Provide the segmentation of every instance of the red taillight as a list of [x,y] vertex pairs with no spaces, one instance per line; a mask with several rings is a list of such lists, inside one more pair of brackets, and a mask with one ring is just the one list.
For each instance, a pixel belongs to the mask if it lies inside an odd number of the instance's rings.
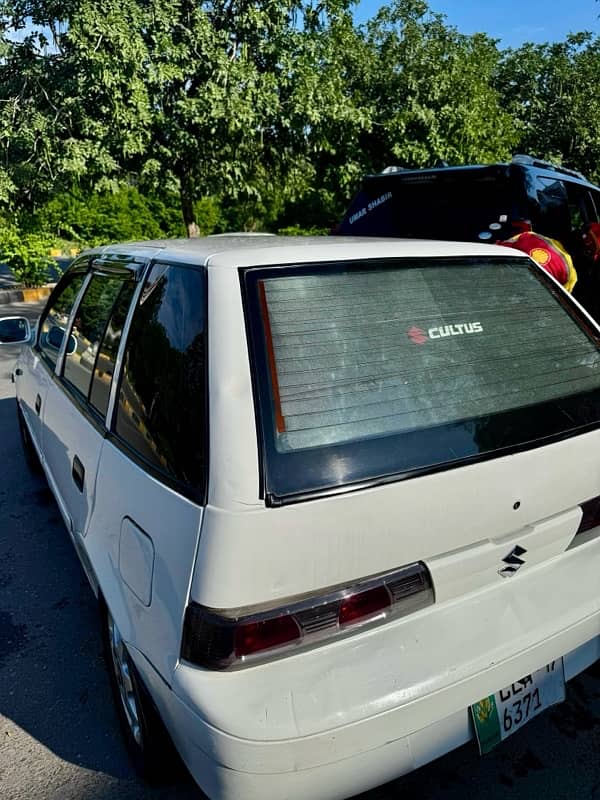
[[577,535],[600,525],[600,497],[596,497],[581,504],[581,508],[583,513],[577,532]]
[[385,586],[380,586],[353,595],[343,600],[340,606],[338,616],[339,625],[342,627],[354,623],[365,620],[380,614],[391,606],[391,598]]
[[187,607],[184,622],[181,655],[183,659],[209,669],[222,669],[241,666],[283,656],[301,648],[305,649],[339,636],[349,635],[352,631],[379,624],[389,619],[412,613],[433,603],[434,593],[429,571],[421,561],[394,571],[360,581],[351,586],[334,588],[318,596],[288,599],[286,603],[265,609],[255,610],[251,608],[239,609],[233,614],[210,609],[193,602]]
[[241,624],[236,627],[234,639],[235,657],[240,658],[287,644],[299,639],[301,635],[300,628],[292,616],[281,616],[275,618]]

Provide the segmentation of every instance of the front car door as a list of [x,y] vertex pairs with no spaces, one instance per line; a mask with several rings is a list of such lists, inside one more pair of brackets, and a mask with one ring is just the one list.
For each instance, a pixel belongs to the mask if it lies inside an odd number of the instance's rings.
[[84,536],[93,504],[96,473],[101,449],[106,432],[105,421],[114,366],[114,355],[136,286],[138,264],[125,262],[107,271],[96,260],[87,274],[78,300],[68,322],[68,335],[63,345],[54,378],[47,391],[43,421],[43,438],[42,445],[48,476],[67,525],[73,535]]
[[45,410],[45,402],[48,390],[51,385],[62,347],[64,334],[72,311],[83,286],[87,269],[87,260],[83,259],[77,262],[59,282],[50,297],[38,324],[36,340],[32,347],[25,347],[19,360],[19,369],[15,374],[17,399],[31,437],[43,463],[44,459],[42,444],[42,421]]

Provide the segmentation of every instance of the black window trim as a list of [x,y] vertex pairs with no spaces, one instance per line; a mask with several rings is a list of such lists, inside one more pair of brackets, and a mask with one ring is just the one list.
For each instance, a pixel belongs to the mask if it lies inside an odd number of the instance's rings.
[[[94,386],[94,380],[102,343],[103,343],[109,326],[122,293],[127,285],[127,279],[125,279],[122,284],[112,306],[110,314],[105,324],[99,343],[98,349],[94,361],[89,389],[88,392],[87,401],[96,414],[102,414],[93,404],[91,400]],[[119,362],[118,357],[121,350],[121,342],[120,340],[115,357],[113,368],[113,373],[106,411],[102,418],[106,420],[111,412],[111,402],[113,398],[113,383],[116,383],[115,378]],[[138,296],[138,291],[134,288],[121,331],[121,340],[128,329],[128,323],[131,318],[132,307],[134,307]],[[104,272],[96,274],[106,274]]]
[[[353,265],[362,267],[404,261],[416,266],[438,265],[442,262],[463,264],[494,260],[510,261],[522,264],[523,258],[513,256],[501,257],[496,255],[487,257],[477,256],[420,257],[412,256],[314,262],[293,262],[275,265],[260,265],[238,268],[251,375],[257,438],[259,478],[259,495],[268,507],[280,507],[310,500],[358,491],[364,489],[445,471],[537,448],[600,428],[600,419],[593,423],[577,426],[576,433],[571,429],[482,453],[403,471],[399,471],[355,481],[339,486],[325,486],[321,488],[278,493],[269,489],[266,463],[274,456],[274,447],[267,430],[271,425],[271,418],[265,407],[265,403],[271,395],[270,380],[265,360],[262,321],[256,312],[256,285],[262,276],[314,274],[321,268],[345,269]],[[539,281],[547,288],[569,315],[595,344],[600,350],[600,332],[564,291],[558,287],[546,272],[531,263],[529,268]],[[298,456],[296,465],[288,461],[288,469],[302,469],[302,459]]]
[[[47,303],[38,323],[38,336],[33,347],[39,355],[41,362],[49,373],[53,382],[77,407],[98,432],[145,472],[162,484],[199,506],[205,506],[207,502],[209,473],[209,418],[208,361],[209,357],[208,288],[208,273],[204,264],[184,263],[159,257],[142,263],[138,258],[133,269],[128,269],[122,257],[116,269],[107,269],[107,263],[97,258],[92,262],[88,256],[75,261],[61,277],[49,296]],[[204,335],[205,357],[204,362],[205,400],[204,416],[205,460],[206,465],[201,488],[195,488],[168,475],[147,461],[121,438],[114,429],[116,425],[117,402],[123,375],[123,356],[127,347],[131,324],[147,276],[156,264],[194,270],[204,275],[204,312],[205,326]],[[42,325],[51,307],[51,303],[63,290],[66,284],[74,275],[81,274],[85,276],[70,313],[66,329],[70,332],[78,309],[94,274],[107,275],[123,274],[129,276],[133,270],[138,284],[132,298],[123,330],[116,359],[110,398],[106,416],[102,416],[89,402],[89,391],[87,398],[63,376],[65,343],[61,348],[55,366],[49,363],[39,345],[39,337]]]
[[[209,439],[209,345],[208,338],[209,332],[208,309],[208,271],[204,264],[174,261],[159,255],[148,262],[145,269],[140,273],[140,284],[132,299],[129,315],[124,326],[113,378],[114,392],[114,402],[109,407],[110,418],[106,417],[107,440],[139,467],[160,483],[173,490],[200,507],[206,506],[208,499],[209,467],[210,462]],[[125,441],[116,431],[118,403],[124,372],[123,366],[125,353],[129,342],[131,324],[147,279],[153,267],[158,265],[194,270],[203,274],[204,288],[204,318],[205,322],[204,339],[205,356],[204,361],[204,410],[205,468],[201,487],[196,488],[167,474],[148,461]]]
[[[43,310],[39,318],[37,325],[36,339],[33,345],[33,349],[41,353],[40,338],[42,326],[46,319],[54,301],[62,292],[65,286],[71,279],[73,275],[87,272],[89,259],[78,257],[61,276],[49,295]],[[82,263],[78,263],[80,258]]]

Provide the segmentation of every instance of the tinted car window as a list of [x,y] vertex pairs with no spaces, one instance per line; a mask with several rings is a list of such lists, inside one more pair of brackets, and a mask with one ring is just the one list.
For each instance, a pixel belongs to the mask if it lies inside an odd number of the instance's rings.
[[[62,344],[71,311],[85,278],[85,274],[77,274],[66,278],[64,283],[56,297],[51,300],[41,324],[38,346],[45,361],[55,367]],[[71,342],[68,350],[72,349]]]
[[263,413],[268,488],[277,496],[315,490],[393,474],[406,474],[508,447],[517,447],[588,424],[600,424],[600,371],[600,352],[597,341],[585,332],[563,305],[562,293],[551,291],[547,277],[526,259],[484,261],[434,258],[421,262],[405,261],[314,269],[258,270],[247,273],[254,300],[253,331],[259,342],[256,354],[259,373],[256,379]]
[[545,235],[563,242],[568,239],[571,227],[566,190],[563,181],[553,178],[538,176],[536,182],[537,206],[532,215],[533,231]]
[[111,317],[98,350],[90,395],[90,404],[104,417],[108,408],[109,398],[116,357],[121,339],[123,327],[135,288],[135,282],[127,281],[122,287],[114,306]]
[[566,183],[568,202],[568,208],[571,232],[579,230],[591,219],[590,214],[589,193],[584,189],[580,189],[580,187]]
[[91,280],[76,312],[70,335],[73,345],[67,349],[63,373],[65,381],[85,398],[87,398],[96,361],[100,341],[112,313],[112,309],[124,283],[123,277],[94,275]]
[[417,238],[477,241],[481,232],[488,232],[494,240],[507,235],[507,221],[515,212],[509,184],[503,176],[490,174],[460,173],[449,171],[445,174],[408,176],[395,176],[392,180],[369,183],[358,195],[337,232],[343,235],[395,236]]
[[158,264],[153,267],[144,287],[132,321],[125,354],[116,421],[116,435],[142,459],[164,475],[195,490],[201,490],[204,481],[205,463],[205,294],[203,271]]
[[600,221],[600,191],[592,189],[590,192],[590,201],[591,221]]

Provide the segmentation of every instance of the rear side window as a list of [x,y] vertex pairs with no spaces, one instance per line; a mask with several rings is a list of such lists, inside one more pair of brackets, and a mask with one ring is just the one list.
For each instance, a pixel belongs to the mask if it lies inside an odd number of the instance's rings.
[[104,417],[107,413],[110,391],[117,353],[121,339],[123,329],[135,288],[134,280],[128,280],[122,286],[113,308],[112,313],[97,353],[90,395],[90,404]]
[[59,286],[56,295],[50,300],[41,324],[38,345],[43,359],[53,368],[55,368],[72,309],[86,277],[83,272],[65,277]]
[[586,188],[566,181],[565,185],[567,193],[571,233],[576,232],[580,234],[582,227],[586,224],[590,222],[596,221],[596,216],[590,193]]
[[525,259],[459,260],[429,259],[420,263],[405,261],[278,270],[247,271],[252,333],[265,455],[267,491],[274,497],[320,490],[392,475],[406,475],[502,450],[532,445],[535,440],[561,435],[600,422],[600,353],[593,332],[586,333],[543,274]]
[[151,269],[133,317],[126,348],[116,419],[116,434],[131,453],[150,466],[161,476],[174,481],[197,496],[202,495],[205,479],[206,455],[205,432],[205,307],[206,299],[204,270],[158,264]]
[[538,176],[536,180],[537,206],[532,213],[533,231],[563,241],[567,240],[571,227],[567,194],[564,183],[560,180],[553,178]]
[[[91,279],[75,315],[66,352],[63,374],[65,382],[81,396],[87,399],[98,357],[99,345],[109,321],[116,301],[126,282],[122,276],[110,276],[95,274]],[[129,279],[128,284],[134,284]]]

